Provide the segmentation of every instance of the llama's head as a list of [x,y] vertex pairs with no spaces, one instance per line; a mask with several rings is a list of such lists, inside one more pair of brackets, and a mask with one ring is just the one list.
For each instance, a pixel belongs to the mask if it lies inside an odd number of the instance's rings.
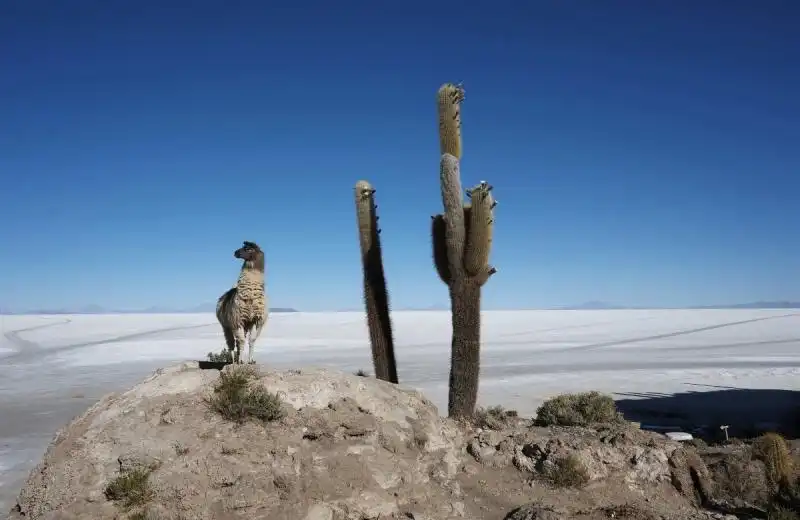
[[257,269],[263,272],[265,263],[265,257],[263,252],[257,244],[248,241],[244,241],[243,246],[234,252],[234,257],[240,259],[244,260],[244,267]]

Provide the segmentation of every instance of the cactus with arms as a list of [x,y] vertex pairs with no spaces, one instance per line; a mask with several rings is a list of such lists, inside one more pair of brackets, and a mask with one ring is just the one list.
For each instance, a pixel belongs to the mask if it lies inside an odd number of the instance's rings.
[[368,181],[360,180],[355,185],[355,198],[364,283],[364,298],[375,373],[377,378],[394,383],[398,382],[389,307],[389,302],[383,265],[377,215],[376,211],[377,207],[374,201],[374,190]]
[[462,198],[459,162],[462,154],[460,106],[465,96],[461,86],[448,83],[441,86],[437,95],[441,152],[440,171],[441,191],[444,213],[432,217],[432,235],[434,263],[439,276],[448,287],[451,301],[452,323],[451,364],[449,385],[448,416],[453,417],[464,417],[473,415],[477,399],[480,364],[480,308],[481,288],[496,271],[488,262],[492,239],[494,199],[491,194],[492,186],[483,181],[466,192],[472,202],[466,205]]

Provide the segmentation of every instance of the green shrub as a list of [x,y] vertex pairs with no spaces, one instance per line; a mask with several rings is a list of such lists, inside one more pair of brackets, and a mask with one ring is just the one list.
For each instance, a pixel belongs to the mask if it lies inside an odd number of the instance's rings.
[[105,497],[109,500],[120,503],[121,506],[127,509],[145,504],[151,500],[153,496],[153,491],[149,481],[150,471],[148,468],[137,467],[122,473],[109,483],[104,491]]
[[542,426],[556,425],[561,426],[587,426],[595,424],[622,422],[622,415],[617,411],[615,403],[611,396],[594,391],[572,394],[563,394],[545,401],[537,410],[536,424]]
[[206,400],[209,406],[216,412],[226,419],[240,424],[252,418],[266,422],[278,420],[284,417],[285,413],[280,398],[275,394],[268,392],[263,386],[250,384],[258,373],[250,367],[246,365],[221,372],[220,377],[214,388],[214,394]]
[[233,363],[233,356],[231,351],[227,349],[223,349],[218,353],[208,352],[207,357],[208,361],[218,363]]

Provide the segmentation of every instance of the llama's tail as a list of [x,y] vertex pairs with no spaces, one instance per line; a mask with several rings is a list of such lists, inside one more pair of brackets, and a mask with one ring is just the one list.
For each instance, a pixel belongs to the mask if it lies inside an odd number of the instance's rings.
[[233,351],[235,346],[234,333],[233,329],[223,325],[223,332],[228,351]]
[[216,306],[216,315],[220,323],[225,327],[227,324],[225,319],[233,302],[236,292],[236,287],[233,287],[219,297]]

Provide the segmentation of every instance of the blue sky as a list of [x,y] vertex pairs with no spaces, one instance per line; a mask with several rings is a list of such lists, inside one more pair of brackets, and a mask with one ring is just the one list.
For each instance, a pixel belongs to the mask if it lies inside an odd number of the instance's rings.
[[395,308],[447,304],[447,293],[431,266],[429,215],[441,211],[435,93],[442,82],[465,82],[463,185],[489,180],[499,201],[492,261],[500,270],[484,289],[484,308],[536,308],[599,300],[631,305],[689,305],[800,298],[800,35],[800,5],[792,0],[675,2],[670,0],[431,2],[97,1],[34,1],[0,3],[0,223],[0,306],[18,309],[96,304],[108,307],[191,306],[214,300],[235,281],[240,264],[231,255],[244,239],[258,242],[266,250],[271,303],[309,310],[360,308],[361,277],[352,189],[357,179],[367,178],[377,189],[389,291]]

